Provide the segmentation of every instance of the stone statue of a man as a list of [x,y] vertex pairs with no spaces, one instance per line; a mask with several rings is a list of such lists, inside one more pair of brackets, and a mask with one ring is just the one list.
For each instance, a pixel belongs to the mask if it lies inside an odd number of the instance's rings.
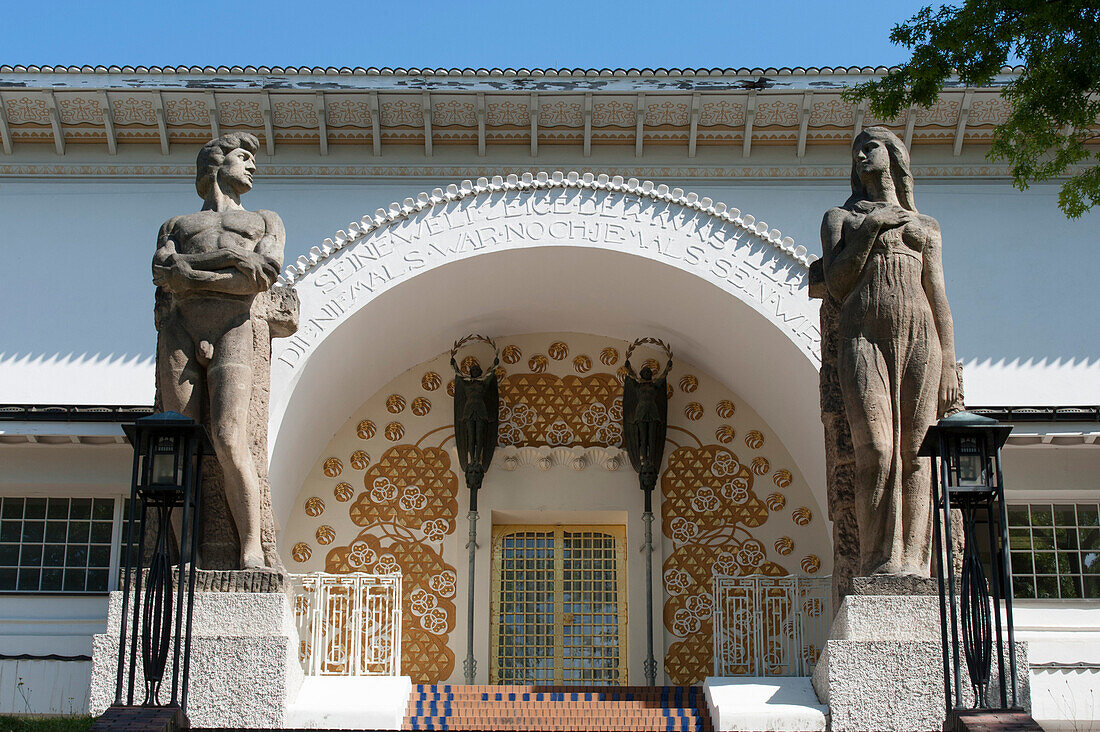
[[256,297],[273,286],[283,264],[285,233],[281,217],[270,211],[248,211],[241,206],[241,196],[251,190],[259,141],[249,133],[228,133],[204,145],[197,157],[196,188],[204,202],[201,211],[171,218],[160,229],[152,269],[157,291],[156,321],[159,332],[157,378],[162,410],[173,410],[202,422],[207,416],[216,455],[223,473],[225,495],[240,541],[240,569],[264,568],[265,556],[261,543],[261,483],[249,444],[249,407],[254,385],[252,305]]

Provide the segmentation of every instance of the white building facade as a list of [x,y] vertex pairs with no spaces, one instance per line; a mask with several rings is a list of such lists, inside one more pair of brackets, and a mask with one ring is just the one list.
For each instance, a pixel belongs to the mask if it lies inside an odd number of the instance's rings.
[[[195,152],[211,136],[239,129],[260,137],[257,183],[243,205],[278,211],[287,227],[286,285],[302,299],[299,331],[273,345],[269,433],[270,477],[282,559],[291,573],[400,570],[404,584],[402,671],[420,683],[461,683],[471,622],[478,683],[542,682],[643,684],[646,576],[640,556],[641,492],[620,448],[621,370],[629,343],[644,335],[663,339],[675,352],[653,576],[658,684],[698,685],[714,673],[712,575],[827,578],[833,567],[818,386],[818,302],[808,297],[808,266],[820,254],[820,216],[849,195],[850,141],[865,126],[890,126],[911,150],[918,209],[939,219],[966,404],[1015,426],[1003,456],[1010,506],[1017,635],[1030,643],[1032,714],[1051,730],[1100,719],[1100,337],[1094,279],[1095,214],[1069,222],[1058,209],[1056,184],[1015,191],[1006,168],[985,160],[992,129],[1008,112],[997,88],[947,87],[937,105],[881,121],[841,97],[842,90],[885,69],[758,69],[691,71],[38,68],[0,67],[0,237],[9,262],[0,350],[0,713],[84,711],[93,634],[106,628],[106,592],[117,587],[123,501],[129,491],[131,453],[119,426],[152,406],[154,337],[149,267],[160,222],[198,208],[193,186]],[[500,349],[502,411],[498,453],[484,483],[474,575],[466,565],[467,494],[454,449],[450,343],[472,331],[492,336]],[[605,594],[574,609],[532,610],[527,625],[550,629],[536,641],[509,636],[508,598],[530,580]],[[527,544],[575,548],[582,564],[545,566]],[[471,581],[478,592],[475,618],[468,617],[464,594]]]

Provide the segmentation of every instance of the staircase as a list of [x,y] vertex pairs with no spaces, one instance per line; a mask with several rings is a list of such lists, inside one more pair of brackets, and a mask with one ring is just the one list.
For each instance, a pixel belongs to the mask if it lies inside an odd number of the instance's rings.
[[512,686],[480,685],[416,685],[412,693],[403,726],[405,730],[611,730],[711,732],[712,728],[702,687]]

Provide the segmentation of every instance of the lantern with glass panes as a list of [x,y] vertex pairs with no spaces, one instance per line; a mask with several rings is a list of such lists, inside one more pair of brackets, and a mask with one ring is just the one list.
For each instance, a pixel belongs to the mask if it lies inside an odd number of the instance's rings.
[[[965,709],[1013,710],[1019,708],[1016,659],[1013,625],[1011,572],[1009,568],[1007,514],[1000,451],[1013,427],[975,413],[962,411],[941,420],[928,429],[918,455],[932,458],[936,568],[939,587],[945,699],[949,720]],[[961,564],[956,557],[956,544],[960,538],[962,547]],[[969,682],[964,696],[963,665]],[[958,512],[961,522],[952,523],[953,510]],[[996,660],[997,674],[993,679],[993,656]]]
[[[140,675],[144,688],[143,706],[176,706],[186,712],[193,602],[195,589],[198,539],[197,522],[201,497],[201,468],[203,456],[214,452],[206,430],[194,420],[172,411],[148,416],[122,427],[134,450],[132,481],[128,515],[128,539],[124,554],[124,574],[115,705],[134,705],[139,655],[141,660]],[[169,654],[173,660],[170,700],[162,702],[161,689]]]

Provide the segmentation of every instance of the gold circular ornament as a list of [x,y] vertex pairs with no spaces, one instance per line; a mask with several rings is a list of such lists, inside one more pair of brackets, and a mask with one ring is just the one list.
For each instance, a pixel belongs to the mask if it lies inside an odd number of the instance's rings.
[[715,437],[721,444],[729,444],[735,437],[735,430],[731,425],[725,424],[721,424],[715,431]]
[[796,525],[805,526],[811,522],[813,515],[811,510],[807,507],[803,506],[795,510],[792,514],[792,519]]
[[323,462],[323,472],[326,477],[334,478],[341,474],[343,467],[342,463],[337,457],[330,457]]
[[679,382],[680,390],[686,393],[690,393],[694,392],[698,389],[699,383],[698,378],[690,374],[682,376]]
[[522,350],[517,346],[513,344],[505,347],[502,352],[502,358],[504,362],[511,365],[517,363],[522,357]]
[[414,415],[419,416],[425,416],[431,411],[431,401],[424,397],[416,397],[411,404],[411,410]]
[[393,414],[397,414],[401,412],[405,409],[407,403],[406,398],[399,394],[393,394],[387,398],[386,403],[387,411]]
[[528,364],[529,370],[533,373],[541,373],[545,372],[548,366],[548,360],[546,356],[541,354],[536,354],[529,359]]
[[617,364],[619,357],[619,353],[614,347],[604,347],[600,353],[600,361],[605,365],[611,366]]
[[395,421],[388,424],[385,429],[385,435],[387,439],[395,442],[403,437],[405,433],[405,427],[399,422]]
[[792,475],[790,471],[786,469],[778,469],[773,476],[773,481],[776,486],[782,488],[788,487],[792,482]]
[[793,541],[790,537],[784,536],[776,540],[773,545],[777,553],[784,556],[789,555],[793,550],[795,545]]
[[357,436],[361,439],[368,440],[374,437],[376,433],[376,425],[370,420],[362,420],[357,426]]
[[471,355],[464,358],[463,359],[460,366],[461,373],[468,376],[470,373],[474,365],[476,365],[481,368],[480,360],[475,356]]
[[453,398],[455,394],[455,382],[452,378],[447,385],[447,392],[449,396]]
[[370,456],[365,450],[355,450],[350,457],[350,462],[353,468],[357,470],[363,470],[367,468],[370,462]]
[[427,371],[423,376],[421,380],[421,385],[424,390],[429,391],[434,391],[442,385],[442,377],[437,372],[431,371]]
[[305,562],[310,559],[312,552],[311,548],[306,542],[297,542],[292,549],[292,556],[295,561],[301,563]]
[[555,360],[560,361],[564,359],[568,356],[569,350],[568,345],[562,341],[557,341],[549,345],[548,352],[549,357]]
[[766,475],[770,469],[770,462],[765,457],[761,456],[753,459],[751,467],[753,473],[760,476]]
[[745,440],[745,444],[752,449],[759,449],[764,445],[765,441],[764,435],[759,430],[752,430],[746,434]]
[[704,409],[701,403],[697,402],[689,402],[684,408],[684,414],[686,418],[692,421],[697,421],[703,417]]
[[586,373],[592,368],[592,361],[590,357],[584,354],[576,356],[573,360],[573,367],[576,372],[582,374]]
[[326,508],[324,502],[320,497],[314,496],[309,498],[305,502],[305,513],[309,516],[316,517],[322,514]]
[[815,555],[810,554],[803,558],[800,564],[803,571],[809,574],[815,574],[820,568],[821,563],[819,558]]
[[336,537],[336,533],[334,527],[327,525],[321,525],[316,531],[315,536],[319,544],[324,545],[332,544]]
[[769,510],[774,511],[780,511],[786,506],[786,497],[781,493],[775,492],[768,495],[766,499],[766,504]]
[[350,483],[344,482],[340,482],[334,489],[334,497],[340,502],[348,502],[353,496],[354,490]]
[[723,419],[729,419],[735,414],[736,408],[733,402],[729,400],[720,400],[716,406],[716,414]]

